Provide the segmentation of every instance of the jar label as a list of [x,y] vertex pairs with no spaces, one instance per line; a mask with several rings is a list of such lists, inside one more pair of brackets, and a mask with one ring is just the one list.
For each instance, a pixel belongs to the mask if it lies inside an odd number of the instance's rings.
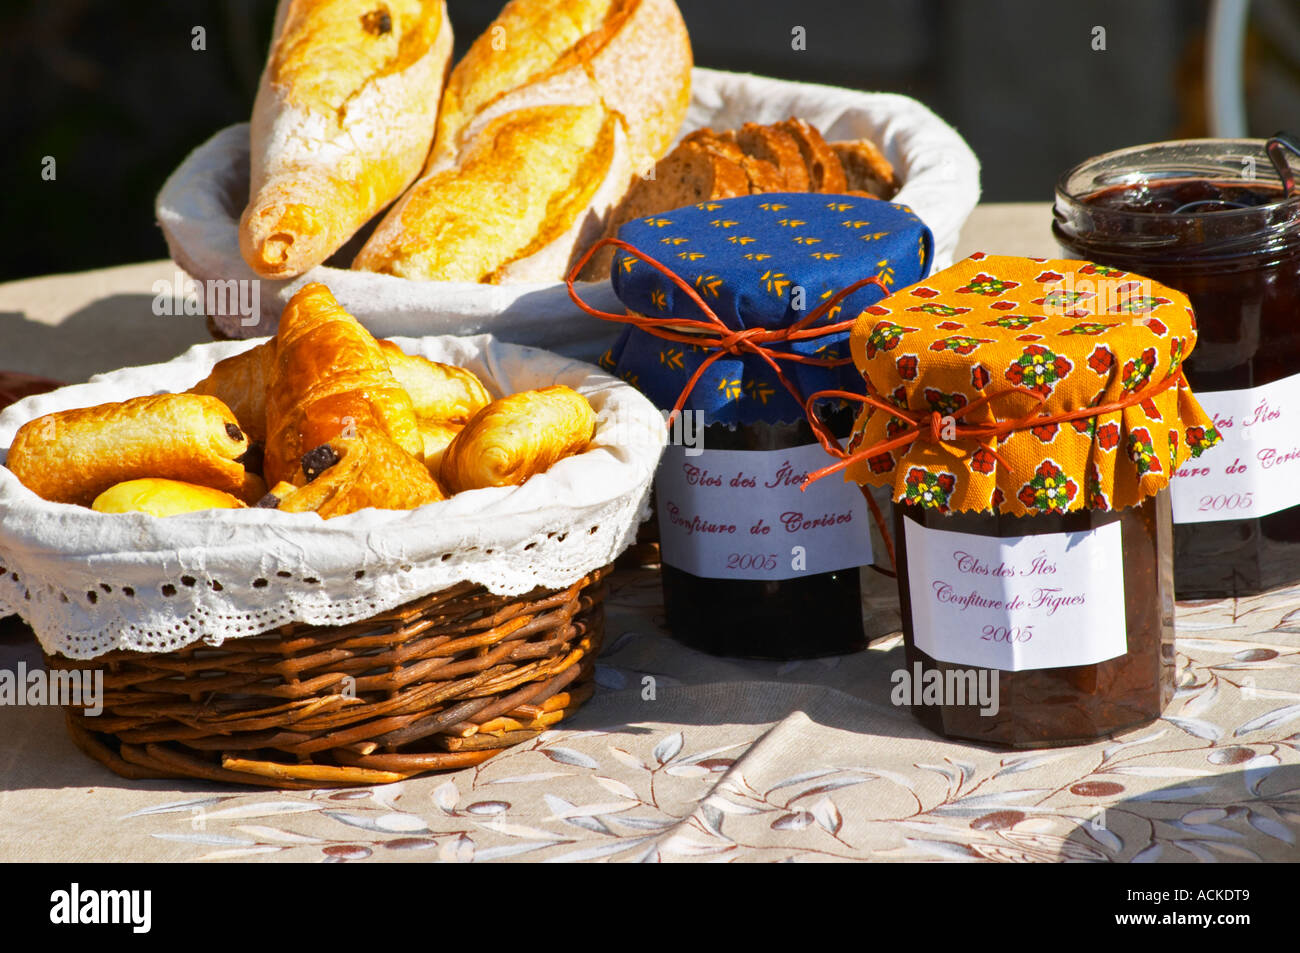
[[668,446],[655,479],[662,561],[666,564],[704,578],[783,580],[870,564],[872,557],[867,506],[858,486],[832,478],[812,483],[806,492],[799,490],[805,475],[831,461],[818,443],[774,451],[705,450],[688,456],[684,446]]
[[1171,482],[1172,511],[1175,523],[1188,523],[1257,518],[1300,504],[1300,373],[1259,387],[1240,390],[1196,392],[1197,399],[1224,438],[1222,444],[1200,458],[1186,460]]
[[903,519],[914,644],[936,660],[966,666],[1016,671],[1094,664],[1125,654],[1127,647],[1121,531],[1118,520],[1089,531],[1012,537],[991,537],[927,528],[907,516]]

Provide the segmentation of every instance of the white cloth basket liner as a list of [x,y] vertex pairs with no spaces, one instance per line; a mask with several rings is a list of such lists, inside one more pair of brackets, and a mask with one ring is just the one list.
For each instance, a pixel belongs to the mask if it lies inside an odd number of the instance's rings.
[[[961,136],[922,104],[902,95],[868,92],[697,68],[692,73],[692,100],[682,134],[706,126],[723,131],[749,121],[771,123],[797,115],[818,127],[829,141],[867,137],[877,143],[898,174],[903,186],[893,201],[910,206],[932,230],[935,240],[934,270],[951,265],[960,229],[979,199],[979,162]],[[330,261],[344,267],[322,265],[291,281],[260,281],[260,320],[249,320],[236,313],[210,316],[225,336],[243,338],[273,333],[284,304],[300,286],[316,280],[327,284],[342,304],[377,336],[491,333],[502,339],[545,348],[592,361],[616,338],[620,327],[586,316],[571,303],[562,282],[498,285],[418,281],[347,269],[360,244],[355,239]],[[236,226],[247,200],[249,148],[247,123],[225,128],[190,154],[162,187],[155,208],[173,259],[198,280],[257,280],[240,255]],[[578,286],[585,300],[604,311],[623,311],[607,280]]]
[[[586,395],[598,415],[596,436],[586,453],[564,459],[519,487],[480,489],[409,511],[367,509],[331,520],[264,509],[212,510],[162,519],[139,513],[106,516],[84,507],[42,501],[3,467],[0,475],[0,615],[18,613],[31,625],[46,652],[89,659],[112,650],[169,651],[202,639],[212,645],[288,623],[339,624],[354,622],[465,580],[481,584],[497,594],[519,594],[539,587],[564,588],[617,557],[634,539],[637,524],[648,515],[648,494],[666,434],[663,416],[636,390],[585,362],[480,336],[395,338],[403,350],[472,369],[496,396],[559,382]],[[0,455],[6,456],[18,426],[42,414],[159,392],[185,390],[207,375],[214,363],[257,343],[242,341],[198,345],[169,363],[119,370],[16,403],[0,414]]]

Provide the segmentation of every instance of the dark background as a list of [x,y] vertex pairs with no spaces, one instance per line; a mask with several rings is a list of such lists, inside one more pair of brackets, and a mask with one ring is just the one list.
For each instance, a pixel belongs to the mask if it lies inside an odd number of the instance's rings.
[[[1207,133],[1203,97],[1203,46],[1209,0],[856,0],[680,0],[699,65],[907,94],[927,104],[961,131],[983,161],[984,201],[1046,201],[1059,172],[1085,158],[1124,145]],[[166,247],[152,215],[153,198],[162,182],[188,152],[225,125],[247,120],[270,37],[275,0],[0,0],[0,209],[0,280],[166,257]],[[1300,0],[1253,0],[1247,71],[1252,135],[1266,135],[1283,126],[1300,127]],[[500,5],[492,0],[450,0],[458,56],[490,22]],[[806,29],[806,50],[791,49],[791,31],[796,24]],[[44,156],[56,158],[57,178],[44,182],[40,174]],[[1105,26],[1107,50],[1092,50],[1092,30]],[[206,50],[192,49],[192,30],[204,27]]]

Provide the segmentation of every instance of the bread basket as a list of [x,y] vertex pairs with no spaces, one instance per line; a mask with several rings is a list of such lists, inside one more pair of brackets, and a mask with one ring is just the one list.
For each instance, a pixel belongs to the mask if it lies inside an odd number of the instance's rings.
[[[950,265],[961,228],[979,198],[979,163],[959,134],[918,101],[896,94],[874,93],[697,68],[692,71],[692,100],[682,133],[706,126],[721,130],[738,127],[747,121],[771,123],[796,115],[816,125],[829,140],[868,137],[878,144],[901,178],[902,190],[891,200],[910,206],[934,232],[936,270]],[[613,341],[618,329],[589,317],[573,306],[561,282],[499,285],[414,281],[388,275],[348,270],[348,265],[360,246],[356,238],[329,261],[292,281],[260,281],[260,319],[244,319],[239,313],[210,315],[215,337],[240,338],[272,333],[286,301],[303,285],[317,280],[328,285],[344,306],[377,336],[483,331],[510,340],[593,360]],[[173,259],[193,277],[202,281],[256,279],[239,253],[237,225],[247,199],[249,138],[247,123],[225,128],[191,153],[168,179],[157,197],[156,212]],[[583,299],[603,310],[620,310],[608,280],[583,288]]]
[[[591,447],[517,487],[475,490],[411,511],[364,510],[331,520],[270,510],[209,511],[162,519],[134,513],[114,516],[41,500],[0,468],[0,614],[19,613],[35,631],[51,669],[80,670],[102,679],[102,713],[65,708],[70,735],[81,749],[125,777],[186,777],[291,788],[372,784],[476,764],[558,722],[590,696],[592,664],[601,642],[604,580],[614,559],[633,542],[665,436],[663,418],[641,394],[593,366],[486,337],[395,339],[408,352],[471,368],[496,395],[562,382],[586,395],[599,417]],[[215,362],[254,344],[250,341],[199,345],[167,364],[126,369],[18,402],[0,414],[0,452],[6,452],[19,425],[43,413],[161,391],[182,391],[204,376]]]

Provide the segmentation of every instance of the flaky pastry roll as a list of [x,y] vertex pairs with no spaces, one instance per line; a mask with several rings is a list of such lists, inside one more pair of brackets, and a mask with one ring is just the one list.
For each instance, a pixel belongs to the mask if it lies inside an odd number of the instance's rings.
[[92,504],[92,509],[102,513],[117,514],[132,512],[141,512],[160,517],[164,517],[211,509],[236,509],[246,507],[242,501],[229,493],[208,487],[170,479],[145,478],[116,484],[97,496]]
[[536,390],[520,392],[495,401],[476,414],[446,449],[440,470],[441,482],[450,494],[483,487],[522,484],[531,476],[549,469],[558,460],[584,450],[594,435],[596,416],[586,398],[567,386],[556,385]]
[[238,494],[247,486],[242,458],[250,444],[232,412],[218,398],[191,394],[160,394],[46,415],[23,424],[15,436],[6,463],[24,485],[46,500],[87,505],[112,485],[145,477],[175,479]]

